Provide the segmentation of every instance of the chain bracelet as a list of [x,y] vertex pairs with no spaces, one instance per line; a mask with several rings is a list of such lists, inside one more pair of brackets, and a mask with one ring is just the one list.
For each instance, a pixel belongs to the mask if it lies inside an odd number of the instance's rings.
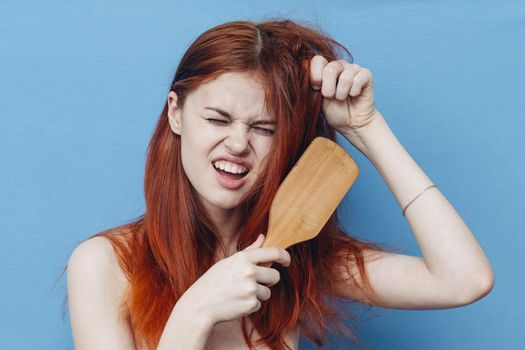
[[435,187],[437,188],[438,187],[434,184],[432,184],[427,187],[410,201],[404,208],[402,211],[402,215],[405,216],[406,216],[405,213],[408,207],[423,194],[423,193],[432,188]]

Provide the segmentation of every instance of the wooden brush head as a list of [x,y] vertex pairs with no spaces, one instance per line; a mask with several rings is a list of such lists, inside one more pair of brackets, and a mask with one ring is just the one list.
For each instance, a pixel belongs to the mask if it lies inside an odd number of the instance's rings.
[[358,176],[358,169],[356,163],[344,149],[336,143],[325,137],[317,137],[310,144],[281,184],[270,206],[268,233],[262,247],[280,247],[285,249],[294,244],[314,238],[326,223]]

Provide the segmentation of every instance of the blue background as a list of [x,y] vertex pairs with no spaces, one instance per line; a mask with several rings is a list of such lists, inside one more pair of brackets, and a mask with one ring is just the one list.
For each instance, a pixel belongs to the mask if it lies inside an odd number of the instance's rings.
[[[524,238],[523,203],[524,153],[525,5],[522,1],[248,1],[213,2],[179,1],[54,1],[40,2],[0,0],[0,236],[0,304],[0,349],[72,349],[70,319],[61,320],[61,305],[66,289],[66,276],[53,285],[75,245],[96,232],[123,223],[142,214],[144,208],[142,183],[146,148],[167,93],[176,66],[185,49],[203,31],[222,22],[239,19],[256,20],[276,16],[308,21],[319,25],[351,51],[357,64],[371,69],[375,80],[376,104],[403,145],[464,218],[495,267],[496,283],[492,292],[482,300],[462,308],[427,311],[373,309],[368,318],[357,326],[358,336],[372,349],[518,349],[525,334],[523,259]],[[394,245],[408,255],[422,255],[392,193],[370,162],[341,137],[341,143],[357,161],[361,174],[341,205],[347,230],[364,239]],[[300,349],[318,348],[305,339],[301,339]]]

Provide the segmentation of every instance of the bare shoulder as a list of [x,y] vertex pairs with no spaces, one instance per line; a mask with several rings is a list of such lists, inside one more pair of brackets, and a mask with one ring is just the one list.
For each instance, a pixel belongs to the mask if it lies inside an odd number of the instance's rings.
[[94,237],[79,244],[74,250],[69,259],[68,266],[68,271],[72,270],[72,272],[76,270],[82,273],[86,273],[90,276],[100,278],[110,279],[105,282],[110,282],[110,287],[114,287],[111,291],[123,291],[127,285],[127,280],[118,262],[113,248],[110,242],[105,237]]
[[111,243],[105,237],[94,237],[78,245],[71,254],[68,262],[67,277],[68,299],[73,336],[75,349],[91,349],[100,348],[123,349],[135,349],[132,333],[128,323],[127,311],[122,302],[127,285],[127,281],[117,262]]

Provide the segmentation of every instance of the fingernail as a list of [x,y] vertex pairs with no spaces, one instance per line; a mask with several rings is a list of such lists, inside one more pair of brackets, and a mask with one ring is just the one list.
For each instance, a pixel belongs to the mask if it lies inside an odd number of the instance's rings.
[[312,85],[312,88],[317,91],[321,89],[321,87],[316,85]]

